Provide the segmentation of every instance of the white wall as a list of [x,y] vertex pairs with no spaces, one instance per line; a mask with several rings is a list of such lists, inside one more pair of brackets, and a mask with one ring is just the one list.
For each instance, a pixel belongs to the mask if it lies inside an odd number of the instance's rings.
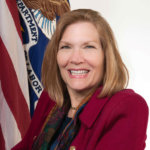
[[[130,76],[130,80],[128,88],[130,88],[134,89],[134,90],[145,98],[150,108],[150,0],[70,0],[71,7],[72,11],[73,9],[84,8],[90,8],[99,11],[102,15],[109,23],[113,30],[116,38],[121,55],[126,65],[129,70]],[[150,121],[149,121],[147,133],[146,149],[144,150],[150,150]]]

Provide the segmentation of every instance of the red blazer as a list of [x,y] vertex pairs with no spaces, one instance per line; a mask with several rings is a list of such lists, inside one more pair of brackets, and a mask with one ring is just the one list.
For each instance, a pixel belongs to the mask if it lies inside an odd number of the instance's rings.
[[[146,131],[148,119],[148,107],[145,101],[141,96],[137,94],[132,90],[127,89],[116,93],[110,98],[107,97],[103,98],[96,98],[100,91],[99,88],[93,95],[84,109],[79,116],[81,122],[81,126],[79,131],[77,135],[71,144],[70,150],[144,150],[145,146],[146,135]],[[50,99],[46,91],[44,91],[40,98],[36,109],[29,129],[26,135],[21,142],[11,150],[31,150],[34,139],[38,136],[48,115],[56,103]]]

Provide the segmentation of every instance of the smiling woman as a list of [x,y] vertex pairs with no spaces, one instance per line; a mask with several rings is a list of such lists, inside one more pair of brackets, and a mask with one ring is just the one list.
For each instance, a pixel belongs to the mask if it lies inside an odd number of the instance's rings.
[[38,102],[29,130],[24,138],[13,150],[32,150],[69,150],[101,150],[144,150],[145,146],[146,132],[148,117],[148,107],[144,99],[139,95],[130,89],[125,89],[128,82],[128,72],[121,58],[117,48],[113,33],[109,25],[103,17],[96,11],[88,9],[79,9],[64,14],[60,19],[57,25],[56,30],[52,38],[47,47],[44,58],[42,69],[42,81],[45,89]]
[[[98,34],[97,30],[94,25],[88,22],[80,22],[69,25],[65,31],[62,37],[59,45],[59,49],[57,55],[57,61],[61,75],[62,78],[65,83],[70,96],[71,104],[73,107],[77,107],[81,101],[82,100],[80,97],[82,92],[86,94],[83,94],[83,98],[91,92],[91,89],[98,86],[100,83],[102,79],[103,75],[104,57],[104,53],[101,46],[99,34]],[[78,99],[78,95],[80,95],[79,97]]]
[[[101,82],[103,86],[102,90],[99,94],[99,97],[110,96],[118,91],[119,91],[125,88],[128,82],[128,72],[126,67],[122,61],[122,60],[118,51],[114,36],[112,31],[109,25],[103,17],[99,15],[99,13],[95,11],[84,9],[83,10],[73,11],[71,13],[67,13],[60,18],[60,20],[57,25],[57,28],[53,37],[47,47],[47,51],[45,53],[45,57],[43,62],[42,73],[42,80],[45,87],[45,88],[51,96],[51,98],[55,100],[59,106],[62,106],[63,104],[64,99],[64,95],[66,95],[66,85],[60,76],[60,70],[58,69],[57,56],[59,53],[57,54],[60,48],[66,49],[70,49],[70,43],[63,43],[63,41],[62,37],[64,36],[64,32],[68,31],[70,27],[74,24],[78,24],[79,22],[91,24],[92,28],[95,32],[93,33],[89,33],[93,31],[89,31],[85,34],[87,34],[85,41],[88,37],[90,39],[91,35],[96,36],[97,36],[97,40],[99,40],[99,45],[102,49],[105,57],[104,58],[104,70]],[[86,30],[84,30],[85,26],[81,28],[75,27],[77,28],[73,30],[75,31],[70,31],[71,34],[75,34],[74,40],[74,44],[80,37],[76,34],[78,33],[82,31],[86,32]],[[78,57],[72,57],[76,60],[80,58]],[[95,57],[94,57],[90,54],[91,55],[91,59],[95,59]],[[62,47],[61,48],[61,44],[68,44],[66,45],[62,45]],[[71,42],[70,39],[69,42]],[[48,77],[51,76],[51,78]]]

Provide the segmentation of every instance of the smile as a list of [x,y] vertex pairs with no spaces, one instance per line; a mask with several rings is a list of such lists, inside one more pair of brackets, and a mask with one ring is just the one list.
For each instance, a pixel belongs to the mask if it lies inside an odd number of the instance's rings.
[[90,71],[86,70],[70,70],[71,75],[83,75],[88,73]]

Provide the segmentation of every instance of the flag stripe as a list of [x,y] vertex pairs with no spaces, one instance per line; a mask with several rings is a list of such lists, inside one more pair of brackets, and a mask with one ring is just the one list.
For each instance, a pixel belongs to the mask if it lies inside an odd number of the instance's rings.
[[[4,95],[6,99],[7,103],[10,108],[10,109],[14,116],[17,123],[17,124],[22,136],[24,136],[29,124],[30,120],[30,116],[28,107],[21,90],[19,85],[15,70],[14,69],[13,65],[5,47],[0,37],[0,44],[1,42],[0,48],[1,46],[0,57],[0,62],[1,76],[0,74],[2,81],[1,79],[2,88]],[[11,87],[12,90],[11,90],[7,87]],[[19,112],[21,113],[18,113]]]
[[[27,82],[28,84],[27,78],[27,74],[25,61],[24,50],[22,44],[22,42],[17,32],[16,27],[14,22],[18,22],[18,17],[14,18],[17,20],[13,20],[13,19],[5,1],[6,0],[0,0],[0,18],[2,25],[1,23],[0,29],[0,33],[2,40],[5,44],[5,46],[8,52],[11,59],[16,72],[19,83],[20,86],[27,103],[29,108],[29,94],[28,87]],[[10,34],[7,33],[9,32]],[[7,13],[7,17],[6,15]],[[23,79],[25,80],[22,80]]]
[[16,2],[16,0],[6,0],[7,5],[12,16],[13,20],[15,20],[15,22],[14,22],[19,36],[22,41],[22,39],[20,27],[20,22],[18,14],[18,10]]
[[[0,146],[1,150],[5,150],[5,143],[4,138],[2,132],[1,125],[0,127]],[[0,112],[0,114],[1,114],[1,113]]]
[[16,121],[10,110],[8,105],[7,104],[6,100],[4,96],[3,91],[1,87],[1,82],[0,85],[0,99],[3,101],[0,101],[1,115],[0,113],[1,117],[0,122],[2,130],[2,134],[4,137],[5,142],[5,146],[6,150],[10,150],[14,145],[14,143],[18,143],[21,139],[20,131],[19,131],[17,126]]

